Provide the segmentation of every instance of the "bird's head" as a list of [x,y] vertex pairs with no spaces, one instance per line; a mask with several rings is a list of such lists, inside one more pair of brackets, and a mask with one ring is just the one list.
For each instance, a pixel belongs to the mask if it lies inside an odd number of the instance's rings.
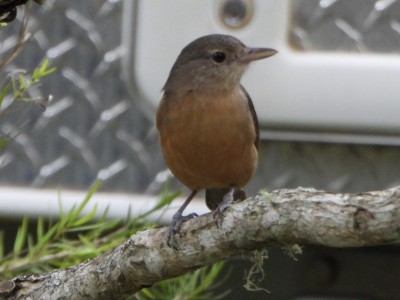
[[234,37],[227,35],[214,34],[201,37],[188,44],[181,52],[171,70],[164,88],[164,92],[180,92],[195,91],[210,92],[228,89],[240,84],[240,80],[247,66],[253,61],[269,57],[277,53],[277,51],[269,48],[254,48],[246,47],[241,41]]

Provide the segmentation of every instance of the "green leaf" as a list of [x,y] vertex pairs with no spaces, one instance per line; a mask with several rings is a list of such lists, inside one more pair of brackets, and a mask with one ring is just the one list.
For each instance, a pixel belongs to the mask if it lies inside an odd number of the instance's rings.
[[58,223],[54,225],[48,230],[48,231],[39,238],[38,237],[37,246],[42,246],[49,242],[56,234],[57,233],[59,228],[59,224]]
[[102,223],[94,223],[92,224],[88,224],[88,225],[71,228],[68,228],[67,232],[79,232],[93,230],[99,229],[103,229],[104,226],[108,226]]
[[48,69],[49,61],[48,59],[45,59],[42,64],[42,65],[37,68],[34,69],[32,77],[32,81],[37,81],[41,78],[46,76],[54,72],[57,69],[54,67]]
[[23,248],[26,242],[28,229],[29,219],[26,217],[24,217],[22,221],[22,223],[17,232],[16,239],[14,244],[14,248],[13,250],[15,254],[18,254]]
[[101,186],[101,182],[100,180],[96,180],[93,184],[85,197],[83,201],[77,208],[72,210],[71,216],[71,220],[69,220],[73,222],[78,219],[79,215],[80,215],[87,204],[95,193],[100,187]]
[[4,98],[8,95],[11,89],[12,86],[9,81],[8,83],[4,85],[0,91],[0,109],[3,103]]
[[4,138],[2,139],[0,139],[0,149],[4,148],[9,144],[9,140]]
[[22,74],[19,74],[19,90],[22,91],[26,90],[26,89],[28,85],[28,83],[25,78]]
[[57,229],[57,234],[62,234],[65,230],[66,227],[71,223],[74,218],[76,207],[74,204],[71,209],[66,213],[62,213],[62,210],[60,213],[60,219],[58,223],[57,225],[56,223]]
[[84,235],[78,235],[79,239],[82,243],[84,245],[87,247],[91,247],[92,248],[94,247],[93,242],[94,241],[92,241]]
[[37,231],[36,229],[37,240],[39,240],[43,238],[44,234],[44,221],[42,217],[39,217],[37,221]]
[[95,204],[93,208],[89,213],[73,222],[71,225],[75,227],[76,226],[80,226],[89,222],[96,216],[97,208],[97,204]]
[[29,233],[27,237],[28,250],[28,254],[30,255],[35,254],[33,253],[35,249],[34,246],[35,245],[32,237]]

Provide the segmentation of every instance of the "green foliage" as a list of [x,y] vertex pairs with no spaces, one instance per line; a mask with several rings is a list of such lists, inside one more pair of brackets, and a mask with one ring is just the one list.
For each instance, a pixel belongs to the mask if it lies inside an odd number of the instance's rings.
[[[168,205],[178,194],[170,192],[166,184],[156,205],[148,211],[132,219],[128,215],[126,220],[107,220],[107,210],[98,218],[96,205],[88,212],[84,214],[93,195],[100,187],[100,180],[93,184],[82,203],[65,212],[60,202],[60,219],[51,221],[39,218],[34,222],[30,222],[27,217],[23,219],[15,238],[13,249],[5,255],[4,244],[6,233],[0,230],[0,280],[5,280],[22,274],[43,273],[55,268],[65,268],[101,254],[122,243],[132,235],[141,230],[152,225],[146,222],[146,217]],[[222,299],[227,293],[214,294],[213,289],[222,281],[217,278],[223,267],[223,263],[218,263],[210,267],[201,269],[174,279],[163,281],[151,288],[145,289],[130,298],[133,299],[147,300],[158,299],[173,299],[177,300],[190,299]]]
[[150,288],[143,289],[143,290],[136,294],[134,299],[141,300],[157,300],[162,299],[181,300],[198,299],[196,300],[222,299],[229,294],[229,290],[216,295],[213,290],[221,284],[223,280],[217,278],[224,266],[224,264],[220,262],[210,267],[205,267],[188,274],[172,279],[161,282]]
[[[106,210],[99,218],[96,204],[89,212],[85,213],[92,196],[100,188],[100,182],[95,182],[81,203],[68,211],[64,211],[60,200],[60,217],[56,220],[49,220],[41,217],[34,221],[24,218],[18,230],[11,250],[6,253],[5,240],[9,240],[6,232],[0,229],[0,280],[4,280],[24,274],[38,274],[50,271],[55,268],[65,268],[96,256],[109,250],[123,242],[138,231],[153,225],[147,223],[147,217],[170,203],[178,195],[169,191],[167,183],[161,194],[159,202],[150,210],[132,219],[128,215],[125,221],[108,219]],[[227,292],[216,294],[213,290],[221,281],[218,277],[223,267],[223,263],[218,263],[213,266],[201,269],[177,278],[164,281],[157,284],[151,288],[145,289],[130,298],[147,300],[158,299],[173,299],[177,300],[192,299],[221,299],[229,293]],[[52,96],[41,99],[29,97],[29,89],[38,86],[43,78],[53,73],[57,69],[49,66],[49,62],[46,58],[31,74],[24,70],[13,70],[5,79],[0,82],[0,118],[10,111],[14,103],[20,102],[38,104],[44,110]],[[8,133],[0,134],[0,151],[8,145],[15,135]],[[13,54],[0,63],[0,69],[14,58],[23,46],[21,42],[21,47],[15,48]],[[42,4],[46,0],[34,0],[37,4]],[[7,23],[0,23],[0,26],[7,26]]]
[[[0,85],[0,117],[5,115],[13,109],[15,103],[19,102],[23,102],[37,104],[39,105],[41,110],[45,110],[48,103],[51,98],[51,95],[45,98],[33,98],[28,96],[28,93],[31,88],[40,85],[41,79],[42,79],[55,71],[56,67],[49,67],[49,61],[47,58],[34,70],[31,76],[24,70],[15,70],[9,74],[5,80]],[[12,134],[10,133],[0,133],[0,150],[5,148],[17,133]],[[16,124],[17,128],[21,124]]]
[[49,68],[49,63],[48,59],[45,59],[42,64],[42,65],[35,69],[31,78],[32,82],[35,83],[39,82],[40,79],[52,73],[57,69],[54,67]]
[[[103,217],[95,222],[96,210],[96,206],[86,215],[82,215],[82,211],[87,205],[94,192],[99,188],[101,182],[96,182],[89,191],[83,202],[78,206],[73,208],[65,214],[60,206],[60,218],[57,222],[46,221],[42,218],[38,218],[36,225],[35,236],[29,229],[30,223],[28,218],[24,218],[15,238],[13,249],[10,254],[4,255],[4,231],[0,235],[0,278],[3,279],[13,277],[23,273],[37,273],[50,270],[55,267],[65,267],[81,261],[86,258],[92,257],[99,253],[105,246],[95,240],[100,236],[104,235],[110,230],[121,226],[120,222],[107,220]],[[71,235],[72,232],[80,232],[76,237]],[[82,243],[83,240],[88,243]]]
[[12,252],[4,256],[4,232],[0,233],[0,279],[13,277],[23,273],[38,273],[47,271],[53,268],[64,268],[71,265],[93,257],[113,247],[124,240],[138,229],[138,225],[133,222],[125,222],[106,219],[106,213],[100,218],[96,220],[97,207],[95,205],[87,214],[83,214],[84,209],[97,189],[100,187],[100,181],[94,183],[87,195],[81,204],[72,208],[69,212],[64,212],[60,204],[60,219],[56,221],[46,221],[42,218],[37,219],[34,234],[28,230],[31,224],[27,218],[24,218],[16,236]]
[[11,86],[13,91],[12,95],[13,101],[24,101],[28,102],[40,100],[27,97],[27,91],[31,88],[40,84],[40,80],[45,77],[54,72],[57,69],[54,67],[49,67],[49,60],[45,59],[42,64],[35,68],[31,76],[27,72],[23,70],[19,71],[12,75],[9,81],[7,81],[0,91],[0,96],[3,95],[3,97],[0,97],[0,109],[3,102],[4,96],[8,94]]

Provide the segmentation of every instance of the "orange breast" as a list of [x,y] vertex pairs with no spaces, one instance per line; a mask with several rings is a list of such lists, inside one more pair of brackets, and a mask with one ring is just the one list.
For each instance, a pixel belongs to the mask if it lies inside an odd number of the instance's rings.
[[160,135],[161,145],[166,162],[173,174],[184,184],[191,189],[201,189],[215,187],[242,187],[249,181],[257,166],[258,153],[255,144],[256,132],[246,97],[239,88],[222,95],[203,94],[199,96],[188,95],[171,99],[164,98],[161,103],[157,115],[157,125]]

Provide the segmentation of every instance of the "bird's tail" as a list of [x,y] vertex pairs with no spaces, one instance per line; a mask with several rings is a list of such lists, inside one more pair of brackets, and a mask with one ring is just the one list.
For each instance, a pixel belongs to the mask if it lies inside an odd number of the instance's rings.
[[[209,189],[206,189],[205,194],[205,198],[207,207],[211,210],[215,210],[218,206],[223,200],[223,197],[229,192],[231,188],[213,188]],[[246,197],[246,193],[243,189],[239,189],[234,191],[234,201],[242,201],[247,198]]]

